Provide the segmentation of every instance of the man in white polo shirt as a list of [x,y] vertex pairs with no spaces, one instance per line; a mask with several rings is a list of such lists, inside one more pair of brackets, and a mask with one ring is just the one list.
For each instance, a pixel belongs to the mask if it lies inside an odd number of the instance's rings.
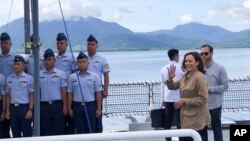
[[[172,49],[168,50],[168,56],[170,60],[168,64],[161,69],[161,92],[163,101],[163,105],[165,108],[165,118],[164,129],[171,129],[171,127],[173,123],[174,120],[176,123],[177,128],[180,129],[180,109],[175,109],[174,107],[174,103],[178,100],[180,99],[180,94],[179,90],[169,90],[165,84],[164,83],[168,78],[168,70],[170,66],[170,65],[174,65],[176,68],[176,74],[173,80],[175,81],[180,79],[184,73],[181,68],[181,66],[182,65],[178,64],[179,58],[179,50],[175,49]],[[171,138],[166,138],[166,141],[171,141]]]

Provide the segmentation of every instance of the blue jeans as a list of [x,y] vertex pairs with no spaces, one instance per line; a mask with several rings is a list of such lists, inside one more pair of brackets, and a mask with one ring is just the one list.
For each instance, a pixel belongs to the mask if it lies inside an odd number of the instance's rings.
[[219,106],[221,107],[215,109],[209,110],[211,118],[211,124],[214,135],[214,141],[223,141],[223,137],[221,125],[221,120],[222,106]]

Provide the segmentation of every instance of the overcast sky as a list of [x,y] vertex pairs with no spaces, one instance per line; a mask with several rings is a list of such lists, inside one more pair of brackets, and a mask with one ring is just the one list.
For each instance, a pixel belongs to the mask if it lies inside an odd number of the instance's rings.
[[[231,31],[241,31],[250,28],[250,0],[61,0],[63,11],[67,19],[70,18],[79,16],[84,17],[91,16],[106,21],[115,22],[135,32],[145,32],[163,29],[171,29],[178,25],[192,22],[196,22],[211,25],[218,25]],[[39,0],[40,21],[57,19],[61,19],[61,17],[58,0]],[[7,23],[12,0],[0,0],[0,26],[1,26]],[[22,17],[23,17],[23,0],[13,0],[13,4],[9,21]]]

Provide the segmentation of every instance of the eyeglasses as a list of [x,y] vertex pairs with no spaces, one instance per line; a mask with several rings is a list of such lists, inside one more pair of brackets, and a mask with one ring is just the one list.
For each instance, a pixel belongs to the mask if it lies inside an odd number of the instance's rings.
[[205,56],[203,55],[208,56],[210,52],[204,52],[199,54],[202,56]]

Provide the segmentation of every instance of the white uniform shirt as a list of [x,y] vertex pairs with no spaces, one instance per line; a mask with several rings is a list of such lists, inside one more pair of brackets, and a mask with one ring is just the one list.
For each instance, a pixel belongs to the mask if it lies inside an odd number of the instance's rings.
[[176,66],[175,77],[172,79],[175,81],[179,80],[182,76],[184,73],[181,68],[181,65],[174,61],[170,61],[168,65],[164,66],[161,70],[160,75],[161,73],[161,90],[162,98],[164,102],[175,102],[180,99],[180,94],[179,89],[177,90],[169,90],[165,84],[164,83],[168,78],[168,69],[170,66],[170,65],[174,64],[175,68]]

